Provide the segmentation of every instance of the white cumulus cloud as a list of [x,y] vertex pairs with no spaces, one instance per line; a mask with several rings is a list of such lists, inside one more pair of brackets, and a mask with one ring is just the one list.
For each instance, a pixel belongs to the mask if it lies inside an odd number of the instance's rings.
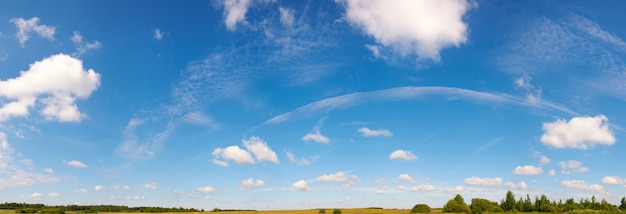
[[513,170],[513,174],[520,175],[536,175],[541,174],[543,173],[543,169],[539,167],[531,165],[526,165],[524,166],[518,166]]
[[597,184],[593,184],[591,185],[586,182],[587,181],[579,180],[565,180],[561,182],[561,186],[572,189],[594,192],[603,194],[606,193],[606,192],[602,186]]
[[460,193],[464,191],[466,189],[462,186],[460,186],[458,185],[453,188],[448,188],[444,190],[445,192],[452,193]]
[[80,188],[82,189],[75,190],[74,193],[79,194],[87,194],[88,192],[88,190],[84,188]]
[[214,187],[208,186],[203,186],[205,187],[200,187],[196,190],[199,192],[207,193],[211,193],[216,191]]
[[499,177],[493,178],[484,178],[474,177],[476,176],[468,178],[467,178],[464,180],[465,184],[470,185],[476,186],[493,187],[502,185],[503,179]]
[[81,32],[74,31],[73,33],[72,40],[77,47],[77,49],[72,55],[72,56],[77,57],[79,57],[86,52],[91,49],[98,49],[102,46],[100,42],[96,40],[91,42],[84,42],[83,40],[83,36],[79,33]]
[[601,181],[603,184],[618,185],[626,185],[626,178],[624,178],[624,179],[618,176],[604,176]]
[[221,160],[221,158],[228,160],[232,160],[236,163],[241,165],[242,164],[254,164],[255,162],[252,156],[248,151],[244,150],[237,146],[231,146],[224,148],[216,148],[212,153],[213,157],[214,155],[213,163],[223,166],[228,166],[227,162]]
[[415,186],[409,189],[410,192],[432,192],[437,190],[437,188],[431,185],[422,185],[418,186]]
[[225,23],[228,30],[232,31],[236,30],[237,24],[240,22],[246,21],[245,20],[247,12],[252,1],[248,0],[224,0],[222,3],[224,8],[224,12],[223,14]]
[[0,103],[0,122],[13,117],[27,117],[29,114],[29,109],[35,106],[38,100],[43,108],[39,111],[47,120],[57,120],[63,122],[80,122],[85,116],[79,111],[75,101],[78,99],[84,99],[89,97],[93,91],[95,91],[100,84],[100,75],[91,69],[85,70],[81,60],[72,57],[64,54],[57,54],[31,64],[29,70],[20,72],[20,76],[15,78],[4,80],[0,80],[0,98],[4,98]]
[[411,182],[411,183],[415,182],[414,178],[413,178],[408,174],[404,173],[406,174],[403,174],[399,175],[396,179],[399,181],[407,182]]
[[330,174],[325,174],[315,179],[316,181],[331,182],[345,182],[349,180],[350,179],[357,179],[359,178],[355,175],[351,175],[343,172],[336,172],[338,173]]
[[303,191],[309,191],[310,189],[307,184],[307,182],[303,180],[299,180],[299,181],[293,183],[292,186],[293,189]]
[[518,184],[512,183],[513,182],[508,182],[504,185],[507,187],[511,189],[522,190],[527,190],[528,188],[527,184],[523,181]]
[[335,0],[342,4],[346,10],[345,18],[352,25],[362,30],[368,35],[373,37],[378,44],[390,48],[402,55],[416,54],[420,59],[431,59],[436,61],[440,59],[439,51],[446,47],[453,46],[458,47],[467,41],[467,25],[462,19],[465,13],[475,5],[465,0],[448,0],[444,1],[432,0],[396,0],[392,1],[384,0]]
[[145,183],[143,186],[144,188],[149,189],[157,189],[157,184],[155,183]]
[[306,142],[313,141],[313,142],[322,143],[328,143],[330,142],[329,138],[321,134],[320,133],[318,130],[317,132],[311,133],[309,133],[302,137],[302,140]]
[[18,32],[16,33],[16,37],[18,38],[21,45],[23,48],[25,43],[29,40],[30,36],[29,33],[33,32],[37,33],[41,38],[46,38],[50,40],[54,40],[55,27],[39,24],[39,17],[33,17],[27,20],[20,18],[14,18],[10,20],[18,28]]
[[577,161],[573,160],[570,160],[566,162],[564,161],[559,162],[559,166],[562,168],[561,173],[565,174],[578,173],[583,173],[588,171],[589,169],[588,167],[584,167],[582,163],[582,162]]
[[267,161],[275,163],[280,163],[276,154],[261,138],[255,136],[251,136],[248,140],[243,139],[243,144],[246,148],[249,151],[253,153],[257,160],[258,161]]
[[584,149],[593,148],[597,145],[611,145],[615,143],[615,137],[609,128],[607,116],[599,115],[594,117],[575,117],[568,121],[560,119],[554,122],[544,123],[542,129],[545,131],[540,140],[545,145],[556,148],[569,148]]
[[95,187],[94,185],[94,190],[99,191],[101,191],[107,189],[103,186],[97,185]]
[[89,166],[84,163],[80,161],[74,160],[69,161],[65,162],[66,165],[78,168],[89,168],[87,167]]
[[409,151],[403,150],[396,150],[390,154],[389,157],[390,160],[399,159],[401,159],[407,161],[416,160],[417,158],[417,156],[416,156]]
[[262,180],[256,180],[256,182],[253,178],[249,178],[249,179],[244,180],[240,182],[242,186],[249,189],[251,188],[264,186],[265,184],[266,183]]
[[393,133],[388,130],[384,129],[382,129],[372,130],[366,127],[363,127],[357,130],[365,137],[375,137],[380,136],[389,137],[393,136]]

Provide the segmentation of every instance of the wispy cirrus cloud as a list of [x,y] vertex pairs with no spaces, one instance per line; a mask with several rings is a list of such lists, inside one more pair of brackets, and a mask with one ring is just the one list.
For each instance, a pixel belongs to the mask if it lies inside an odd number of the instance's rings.
[[52,183],[60,181],[59,178],[49,173],[38,173],[34,167],[33,162],[29,159],[27,159],[15,154],[15,150],[8,141],[5,133],[0,132],[0,173],[0,190],[9,187],[23,187],[43,183]]
[[429,87],[410,87],[400,87],[367,92],[359,92],[332,97],[313,102],[266,120],[263,124],[266,125],[278,124],[295,118],[305,116],[313,113],[324,112],[328,112],[332,110],[343,109],[366,103],[411,100],[432,96],[439,96],[443,97],[498,104],[503,104],[519,106],[534,107],[542,109],[558,111],[570,114],[576,114],[564,107],[542,100],[537,105],[528,103],[525,99],[505,94],[497,94],[452,87],[439,87],[435,86]]

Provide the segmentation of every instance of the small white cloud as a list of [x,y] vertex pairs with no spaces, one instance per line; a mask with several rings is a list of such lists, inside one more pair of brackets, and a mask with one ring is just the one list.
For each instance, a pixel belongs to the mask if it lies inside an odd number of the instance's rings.
[[228,30],[233,31],[235,30],[238,23],[245,21],[247,11],[251,3],[251,0],[223,0],[224,11],[223,15],[224,17],[224,21]]
[[80,161],[74,160],[69,161],[65,162],[66,165],[78,168],[88,168],[88,165],[87,165]]
[[306,142],[313,141],[313,142],[322,143],[328,143],[330,142],[329,138],[323,135],[318,131],[318,132],[313,133],[309,133],[302,137],[302,140]]
[[577,161],[573,160],[570,160],[566,162],[564,161],[559,162],[559,167],[560,165],[562,169],[561,172],[562,174],[581,173],[587,172],[589,170],[588,167],[584,167],[582,163],[582,162]]
[[593,117],[575,117],[568,121],[562,120],[560,119],[554,122],[548,123],[544,123],[542,129],[545,131],[540,140],[545,145],[555,148],[569,148],[584,149],[593,148],[597,145],[611,145],[615,143],[615,138],[613,134],[609,129],[608,120],[604,115],[600,115]]
[[35,201],[38,201],[42,199],[40,198],[44,195],[41,193],[35,192],[30,195],[28,196],[31,198]]
[[319,143],[328,143],[330,142],[329,138],[321,134],[320,131],[323,126],[324,122],[326,118],[321,118],[316,124],[312,130],[311,131],[311,132],[302,137],[302,140],[306,142],[313,141]]
[[214,187],[210,186],[205,186],[203,187],[199,187],[197,190],[198,192],[209,193],[215,192],[217,190]]
[[441,49],[451,46],[457,47],[466,42],[467,38],[467,25],[462,18],[466,12],[475,5],[465,0],[443,1],[424,1],[402,0],[391,1],[383,0],[336,0],[345,7],[346,11],[345,17],[348,22],[374,38],[378,44],[392,49],[403,56],[415,53],[421,59],[431,59],[439,62],[440,57],[439,53]]
[[61,194],[56,192],[55,192],[48,193],[48,196],[53,197],[60,197],[61,195]]
[[306,158],[300,158],[298,159],[295,154],[288,151],[285,151],[285,153],[288,158],[290,163],[293,163],[297,165],[307,166],[308,165],[312,162],[316,160],[319,157],[317,156],[308,159]]
[[80,188],[82,189],[75,190],[74,193],[79,194],[87,194],[88,192],[88,190],[84,188]]
[[474,186],[493,187],[502,185],[503,179],[499,177],[493,178],[485,178],[473,177],[469,177],[471,178],[467,178],[464,180],[465,184]]
[[542,168],[530,165],[526,165],[524,166],[518,166],[513,170],[513,174],[520,175],[536,175],[544,173]]
[[618,176],[604,176],[601,181],[603,184],[618,185],[626,185],[626,178],[624,179]]
[[265,182],[262,180],[256,180],[256,182],[253,178],[249,178],[249,179],[244,180],[240,182],[242,186],[249,189],[257,187],[260,187],[265,185]]
[[94,185],[94,190],[99,191],[101,191],[107,189],[103,186],[97,185],[95,187]]
[[338,172],[334,174],[325,174],[315,179],[316,181],[331,182],[346,182],[349,178],[353,178],[356,179],[356,175],[349,175],[343,172]]
[[20,43],[23,48],[25,43],[30,37],[29,33],[33,32],[37,33],[41,38],[46,38],[50,40],[54,40],[55,28],[50,26],[38,24],[40,18],[36,17],[33,17],[27,20],[20,18],[14,18],[10,20],[18,28],[18,32],[16,33],[16,37],[18,38]]
[[385,193],[385,191],[389,189],[389,187],[387,186],[379,186],[375,192],[377,194],[381,195]]
[[51,168],[46,168],[45,167],[44,172],[49,173],[54,173],[55,171]]
[[287,8],[279,7],[280,17],[280,21],[283,25],[288,26],[292,26],[294,22],[294,10],[292,9]]
[[79,57],[83,54],[92,49],[95,50],[100,48],[101,47],[101,43],[99,41],[95,40],[91,42],[84,42],[83,40],[83,36],[79,33],[81,32],[74,31],[73,33],[72,40],[77,47],[76,51],[71,55],[75,57]]
[[462,193],[464,191],[464,187],[462,186],[457,186],[459,185],[455,186],[454,188],[449,188],[444,190],[445,192],[452,193]]
[[404,185],[398,185],[397,187],[396,185],[396,190],[398,190],[403,191],[407,189]]
[[561,186],[572,189],[580,190],[605,194],[607,193],[601,185],[595,184],[591,185],[586,182],[582,180],[565,180],[561,182]]
[[390,160],[399,159],[401,159],[407,161],[416,160],[417,158],[417,156],[416,156],[409,151],[403,150],[396,150],[390,154],[389,157]]
[[162,29],[156,28],[154,31],[154,38],[159,41],[163,38],[164,34],[161,30]]
[[399,181],[405,182],[409,182],[414,183],[415,181],[410,175],[405,173],[406,174],[403,174],[399,175],[396,179]]
[[249,151],[253,153],[257,160],[258,161],[267,161],[272,162],[278,164],[279,162],[278,158],[276,154],[261,138],[255,136],[251,136],[248,140],[243,139],[243,144],[246,148]]
[[437,190],[437,188],[431,185],[422,185],[418,186],[415,186],[409,189],[410,192],[432,192]]
[[357,130],[365,137],[376,137],[380,136],[389,137],[393,136],[393,133],[388,130],[384,129],[382,129],[372,130],[366,127],[363,127]]
[[556,175],[556,171],[553,169],[552,168],[549,172],[549,176],[555,176]]
[[254,164],[255,162],[252,156],[248,151],[244,150],[237,146],[230,146],[223,149],[221,148],[217,148],[211,153],[214,157],[213,163],[223,166],[228,166],[228,164],[220,159],[221,158],[228,160],[232,160],[236,163],[241,165],[242,164]]
[[293,183],[292,186],[293,189],[301,191],[309,191],[310,189],[307,184],[307,182],[303,180],[299,180],[299,181]]
[[515,184],[511,182],[508,182],[504,185],[510,189],[521,190],[527,190],[528,188],[527,184],[523,181],[518,184]]
[[147,189],[151,189],[156,190],[157,188],[157,184],[155,183],[146,183],[142,186]]

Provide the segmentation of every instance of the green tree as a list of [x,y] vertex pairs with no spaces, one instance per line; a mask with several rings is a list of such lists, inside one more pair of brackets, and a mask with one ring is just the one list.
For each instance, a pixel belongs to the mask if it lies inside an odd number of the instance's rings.
[[339,209],[334,209],[332,213],[333,214],[341,214],[341,210]]
[[461,212],[466,213],[470,213],[471,211],[469,207],[464,201],[463,197],[459,194],[457,194],[454,198],[449,200],[444,206],[443,211],[446,212],[455,212],[459,213]]
[[618,207],[622,210],[626,210],[626,197],[622,197],[620,206]]
[[508,191],[506,195],[506,196],[505,200],[501,202],[501,205],[500,205],[503,210],[507,212],[510,211],[515,211],[515,207],[516,203],[514,194],[510,191]]
[[496,202],[492,202],[486,199],[479,198],[475,198],[473,199],[472,199],[470,207],[471,211],[472,214],[480,214],[486,212],[502,212],[503,210]]
[[431,208],[426,204],[417,204],[411,209],[410,213],[429,213],[431,212]]

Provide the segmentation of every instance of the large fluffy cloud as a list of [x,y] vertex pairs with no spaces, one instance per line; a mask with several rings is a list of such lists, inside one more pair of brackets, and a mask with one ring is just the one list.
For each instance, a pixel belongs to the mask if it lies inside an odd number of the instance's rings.
[[543,126],[544,133],[541,138],[542,143],[548,146],[556,148],[570,148],[583,149],[592,148],[596,145],[611,145],[615,143],[615,137],[609,129],[608,120],[604,115],[599,115],[594,117],[575,117],[568,121],[562,120],[560,119],[554,122],[544,123]]
[[420,58],[427,59],[440,60],[439,52],[443,47],[454,46],[458,47],[467,41],[467,25],[463,22],[462,17],[474,5],[466,0],[448,0],[444,1],[434,0],[396,0],[392,1],[382,0],[335,0],[344,6],[346,10],[345,18],[352,25],[359,28],[375,39],[378,44],[388,47],[402,55],[415,54]]
[[626,179],[622,179],[621,177],[617,176],[606,176],[600,181],[604,184],[617,185],[626,185]]
[[0,122],[13,117],[27,117],[29,114],[29,108],[34,107],[38,100],[44,108],[39,112],[47,119],[52,120],[77,122],[82,120],[85,116],[79,111],[75,101],[78,99],[84,99],[89,97],[93,91],[95,91],[100,84],[100,75],[91,69],[85,70],[82,61],[64,54],[57,54],[31,64],[29,70],[20,72],[20,76],[15,78],[4,80],[0,80],[0,97],[4,98],[0,103]]

